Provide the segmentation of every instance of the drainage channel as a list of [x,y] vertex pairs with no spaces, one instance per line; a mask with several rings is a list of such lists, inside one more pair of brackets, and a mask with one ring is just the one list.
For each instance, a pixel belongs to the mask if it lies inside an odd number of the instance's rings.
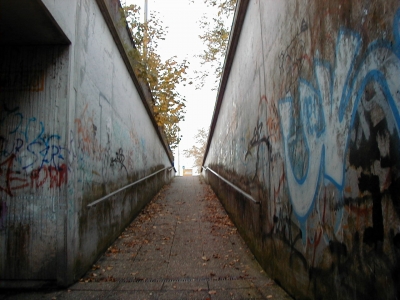
[[[213,281],[228,281],[247,280],[251,280],[256,278],[250,277],[244,277],[238,276],[240,277],[211,277],[189,278],[152,278],[154,279],[146,278],[114,278],[114,277],[106,281],[110,281],[120,283],[138,283],[161,282],[190,282]],[[100,282],[105,281],[101,279],[97,279],[92,281],[96,282]]]

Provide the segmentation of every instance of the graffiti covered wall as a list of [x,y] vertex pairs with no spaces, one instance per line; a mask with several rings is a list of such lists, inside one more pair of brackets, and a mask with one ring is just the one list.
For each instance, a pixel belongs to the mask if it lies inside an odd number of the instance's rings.
[[57,276],[56,270],[59,244],[57,238],[57,231],[63,232],[64,228],[57,223],[58,210],[56,207],[65,205],[66,198],[65,189],[67,185],[73,157],[73,140],[68,141],[67,120],[65,116],[67,94],[66,69],[62,62],[68,63],[68,46],[43,46],[41,47],[3,47],[1,52],[0,73],[1,71],[0,90],[0,260],[1,279],[13,279],[35,277],[38,281]]
[[100,9],[98,2],[91,0],[77,0],[58,6],[51,1],[46,1],[40,6],[50,9],[45,15],[51,14],[68,35],[70,45],[6,45],[1,49],[0,68],[0,287],[38,286],[44,283],[67,285],[80,278],[164,184],[172,178],[173,172],[166,170],[133,187],[122,191],[92,207],[88,205],[133,182],[172,165],[172,155],[144,104],[143,95],[132,77],[133,71],[129,69],[111,31],[121,24],[118,1],[108,1],[115,6],[120,24],[116,24],[105,17],[111,12]]
[[[73,274],[81,274],[89,267],[88,263],[96,257],[99,248],[104,250],[109,246],[109,241],[115,239],[121,231],[174,173],[166,171],[131,189],[126,190],[90,209],[86,206],[112,192],[159,170],[172,165],[170,154],[166,152],[142,101],[141,97],[134,83],[109,30],[96,1],[81,1],[76,17],[76,27],[79,33],[74,41],[75,71],[73,75],[73,95],[75,102],[73,123],[76,147],[79,151],[76,160],[76,173],[74,177],[74,193],[76,201],[70,206],[75,208],[74,220],[70,225],[74,234],[80,239],[72,239],[77,242],[72,255],[75,259]],[[111,5],[116,7],[118,25],[122,24],[118,1],[110,1]]]
[[220,110],[214,115],[212,136],[204,164],[212,168],[261,202],[258,206],[248,202],[209,173],[205,174],[256,255],[270,275],[297,298],[334,299],[392,299],[400,296],[400,197],[400,7],[396,1],[309,1],[303,2],[249,1],[239,40],[225,89],[219,92]]

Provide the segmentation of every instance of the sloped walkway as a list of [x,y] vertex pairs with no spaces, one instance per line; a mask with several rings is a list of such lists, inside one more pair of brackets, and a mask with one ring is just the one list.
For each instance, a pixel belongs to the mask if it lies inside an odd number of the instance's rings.
[[9,295],[2,299],[291,299],[286,293],[267,277],[242,240],[209,186],[201,182],[201,177],[176,177],[170,185],[166,186],[122,234],[86,275],[80,281],[65,291],[47,293]]

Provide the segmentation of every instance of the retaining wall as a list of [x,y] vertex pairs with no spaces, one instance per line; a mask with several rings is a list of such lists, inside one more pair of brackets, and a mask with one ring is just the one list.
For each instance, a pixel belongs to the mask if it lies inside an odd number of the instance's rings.
[[[146,86],[136,78],[125,51],[133,46],[122,18],[119,1],[111,0],[90,0],[58,1],[43,0],[16,4],[19,10],[6,5],[9,14],[23,13],[20,23],[32,23],[32,32],[37,34],[32,43],[24,44],[23,31],[8,32],[8,43],[2,45],[0,60],[0,248],[0,287],[36,287],[49,284],[65,286],[79,279],[165,183],[173,177],[173,156],[151,113],[151,95],[145,90]],[[90,204],[132,183],[158,171],[159,173],[92,206]],[[9,25],[6,18],[1,24],[4,29]],[[47,38],[46,34],[59,36],[61,39]],[[29,16],[42,16],[41,20],[32,20]],[[12,34],[21,34],[21,39],[11,38]],[[35,31],[39,23],[48,26]],[[25,13],[21,7],[32,10]]]
[[207,147],[204,164],[261,203],[254,203],[209,171],[203,171],[247,242],[269,275],[297,299],[394,299],[400,296],[400,42],[400,7],[397,1],[316,1],[242,1],[238,5],[223,77],[221,83]]

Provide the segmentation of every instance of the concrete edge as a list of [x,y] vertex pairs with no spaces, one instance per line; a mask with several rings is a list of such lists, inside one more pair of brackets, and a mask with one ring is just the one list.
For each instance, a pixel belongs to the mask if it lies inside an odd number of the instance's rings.
[[232,28],[233,28],[230,35],[225,59],[223,69],[223,73],[219,85],[217,98],[214,110],[207,142],[202,165],[205,163],[208,153],[218,118],[220,109],[223,99],[226,87],[229,77],[232,65],[236,52],[237,47],[247,10],[250,0],[238,0],[233,21]]
[[[152,103],[152,97],[147,83],[137,77],[134,71],[134,68],[131,63],[126,50],[125,47],[129,47],[135,48],[134,43],[123,14],[121,4],[119,0],[96,0],[97,3],[116,44],[129,73],[133,81],[151,121],[170,161],[172,166],[174,165],[174,159],[173,154],[168,144],[165,133],[157,123],[154,117],[152,108],[150,103]],[[124,46],[123,40],[126,42],[126,46]],[[114,7],[111,5],[114,3]]]

